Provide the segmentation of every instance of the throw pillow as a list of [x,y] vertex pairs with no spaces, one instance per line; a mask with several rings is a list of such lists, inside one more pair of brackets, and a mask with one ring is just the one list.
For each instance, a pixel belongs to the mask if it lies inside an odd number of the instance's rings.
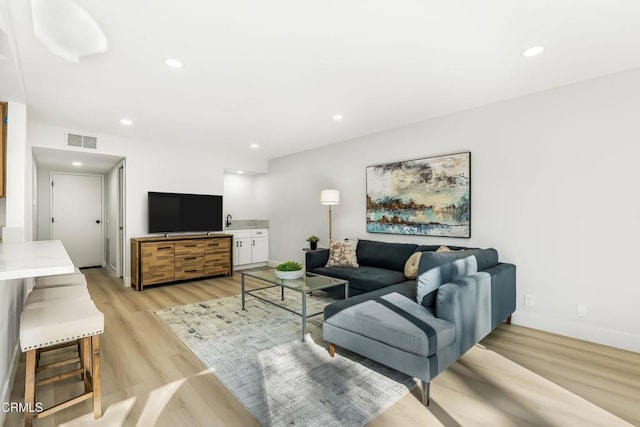
[[404,275],[409,279],[415,279],[417,275],[418,268],[420,259],[422,252],[415,252],[408,258],[405,264],[404,271]]
[[329,250],[330,248],[329,258],[326,267],[340,266],[347,267],[359,267],[356,254],[356,250],[358,242],[358,239],[346,239],[344,240],[331,240]]
[[438,288],[442,285],[458,279],[467,275],[477,273],[477,269],[478,265],[475,256],[468,257],[459,259],[452,262],[440,265],[425,272],[420,275],[417,280],[417,290],[416,301],[427,308],[431,308],[434,303]]
[[441,245],[436,251],[437,252],[452,252],[453,250],[449,248],[449,247],[445,245]]

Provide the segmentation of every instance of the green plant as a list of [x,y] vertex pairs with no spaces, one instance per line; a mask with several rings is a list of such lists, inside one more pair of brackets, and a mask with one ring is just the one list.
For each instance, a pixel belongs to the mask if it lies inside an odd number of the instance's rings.
[[283,263],[276,266],[276,270],[281,271],[297,271],[302,269],[303,267],[302,265],[293,261],[287,261]]
[[306,239],[307,241],[312,242],[317,242],[321,239],[319,237],[315,235],[312,235]]

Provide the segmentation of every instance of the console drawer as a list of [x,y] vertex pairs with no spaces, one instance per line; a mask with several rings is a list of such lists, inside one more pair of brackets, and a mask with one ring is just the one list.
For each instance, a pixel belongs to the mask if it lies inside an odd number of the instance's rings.
[[143,243],[141,246],[141,280],[142,284],[151,284],[164,282],[174,280],[174,243],[157,243]]
[[204,274],[204,255],[198,256],[181,256],[175,258],[175,280],[181,280],[193,278],[201,276]]
[[228,253],[230,246],[230,239],[226,238],[223,239],[220,238],[216,239],[212,239],[205,242],[205,253],[207,254],[211,253],[216,252]]
[[205,245],[203,241],[189,240],[191,241],[179,241],[175,242],[175,253],[176,257],[181,256],[196,256],[204,254],[204,249]]

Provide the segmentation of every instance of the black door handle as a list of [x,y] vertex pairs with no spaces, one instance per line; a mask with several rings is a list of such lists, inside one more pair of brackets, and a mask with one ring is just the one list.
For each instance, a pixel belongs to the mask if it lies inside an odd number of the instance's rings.
[[100,220],[96,220],[96,223],[99,224],[100,224],[101,221]]

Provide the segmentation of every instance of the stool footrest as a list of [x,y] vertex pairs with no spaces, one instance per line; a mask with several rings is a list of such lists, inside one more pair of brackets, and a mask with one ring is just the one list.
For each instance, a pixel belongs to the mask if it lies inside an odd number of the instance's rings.
[[37,381],[36,382],[36,386],[39,386],[59,381],[76,375],[80,375],[84,372],[82,368],[78,368],[78,369],[61,374],[50,377]]
[[74,357],[72,358],[49,364],[40,366],[36,368],[36,372],[40,372],[46,370],[51,369],[76,363],[80,363],[81,360],[80,357]]
[[72,406],[85,400],[87,400],[93,397],[93,391],[86,393],[49,408],[33,416],[36,418],[42,418]]

